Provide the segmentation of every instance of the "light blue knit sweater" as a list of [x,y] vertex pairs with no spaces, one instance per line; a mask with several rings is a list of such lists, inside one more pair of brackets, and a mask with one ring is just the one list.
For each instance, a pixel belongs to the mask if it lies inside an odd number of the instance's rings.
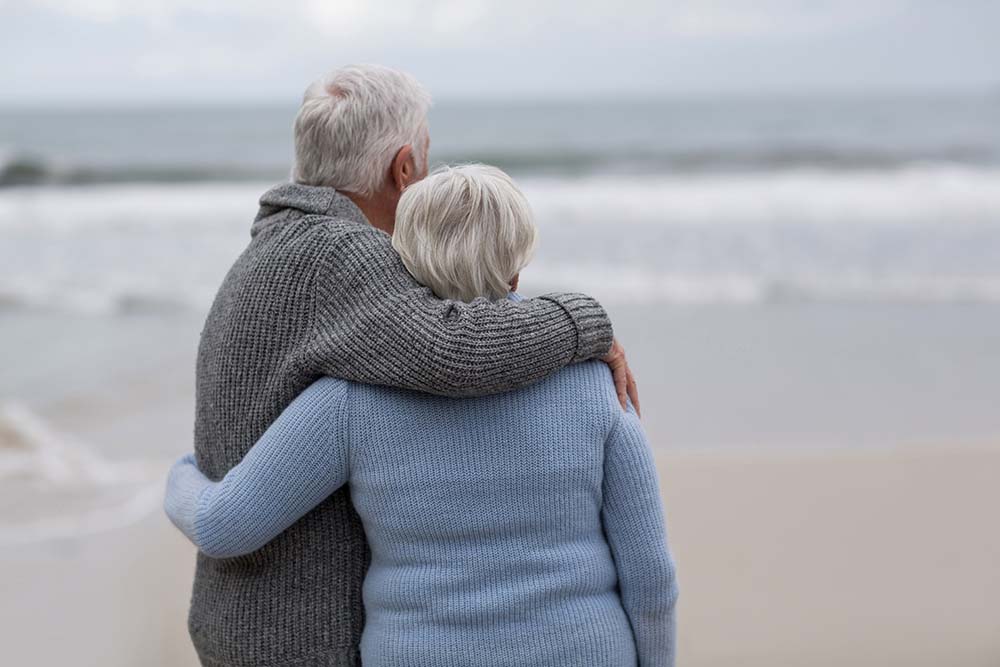
[[[168,482],[166,513],[206,555],[221,558],[252,552],[273,538],[346,482],[371,546],[372,560],[363,589],[366,623],[360,646],[364,667],[510,666],[577,667],[669,666],[674,663],[676,586],[652,455],[636,414],[620,409],[607,366],[596,361],[565,368],[547,379],[521,390],[482,398],[452,399],[325,378],[308,387],[283,413],[235,468],[216,484],[201,475],[190,455],[175,464]],[[302,581],[302,586],[323,585],[322,581]]]

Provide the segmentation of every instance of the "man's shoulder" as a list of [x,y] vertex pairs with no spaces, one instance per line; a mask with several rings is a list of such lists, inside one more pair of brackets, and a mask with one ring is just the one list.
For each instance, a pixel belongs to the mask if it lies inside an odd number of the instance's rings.
[[365,252],[388,255],[391,250],[391,241],[389,236],[370,224],[360,209],[345,195],[331,188],[285,183],[269,189],[260,199],[260,209],[252,228],[254,240],[251,244],[252,255],[266,254],[291,255],[303,254],[313,256],[318,252],[320,256],[343,253]]
[[391,238],[385,233],[366,222],[360,222],[350,219],[324,215],[310,215],[306,221],[310,224],[307,233],[311,241],[321,244],[326,250],[357,251],[365,250],[382,252],[392,250]]
[[371,275],[371,280],[376,275],[383,277],[401,275],[406,272],[393,246],[389,235],[366,222],[362,223],[328,216],[322,216],[314,220],[309,243],[318,254],[320,270],[330,272],[329,276],[345,272]]
[[318,214],[309,214],[302,219],[309,222],[312,228],[319,233],[335,237],[382,237],[389,239],[388,235],[368,223],[334,215]]

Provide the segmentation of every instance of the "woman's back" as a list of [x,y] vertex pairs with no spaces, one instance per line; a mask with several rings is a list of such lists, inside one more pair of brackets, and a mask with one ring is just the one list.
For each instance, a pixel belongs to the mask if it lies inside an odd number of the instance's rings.
[[606,364],[595,362],[570,367],[529,388],[488,397],[454,400],[382,387],[350,385],[346,398],[351,496],[364,525],[373,557],[364,588],[366,626],[361,644],[365,665],[623,665],[636,663],[632,632],[617,591],[618,578],[601,520],[606,440],[622,415]]

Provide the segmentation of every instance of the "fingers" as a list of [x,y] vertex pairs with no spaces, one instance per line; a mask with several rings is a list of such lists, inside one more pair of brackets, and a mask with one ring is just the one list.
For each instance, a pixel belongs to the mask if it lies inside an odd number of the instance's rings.
[[627,408],[627,402],[626,398],[628,394],[628,377],[627,365],[621,361],[610,364],[612,372],[617,395],[623,409]]
[[614,339],[607,355],[602,359],[611,369],[618,399],[623,409],[627,411],[627,403],[629,398],[639,415],[639,404],[637,386],[633,375],[628,365],[624,349],[618,340]]
[[628,373],[626,365],[620,361],[615,363],[609,364],[612,372],[617,396],[620,403],[623,409],[627,409],[628,383]]
[[624,349],[616,338],[613,339],[611,347],[606,355],[601,360],[608,364],[613,368],[615,364],[620,363],[624,357]]
[[638,416],[641,417],[641,410],[636,380],[630,368],[627,368],[626,374],[627,378],[627,392],[635,409]]

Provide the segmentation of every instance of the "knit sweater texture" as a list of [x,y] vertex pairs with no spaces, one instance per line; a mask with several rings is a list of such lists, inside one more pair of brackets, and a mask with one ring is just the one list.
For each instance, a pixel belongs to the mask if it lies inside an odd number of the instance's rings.
[[[557,294],[515,303],[480,299],[469,303],[440,300],[411,278],[384,233],[371,226],[350,199],[330,188],[283,184],[264,193],[250,243],[223,280],[202,332],[197,362],[195,446],[198,467],[216,481],[237,463],[294,398],[323,375],[450,396],[485,395],[517,388],[542,379],[566,365],[602,355],[609,349],[613,330],[601,306],[584,295]],[[202,664],[208,667],[299,667],[356,665],[364,619],[361,587],[370,557],[361,524],[345,489],[340,489],[260,550],[238,558],[216,559],[198,555],[188,627]]]
[[652,456],[636,414],[620,410],[608,369],[598,361],[566,368],[540,383],[518,391],[476,399],[451,399],[324,378],[312,385],[287,408],[242,461],[217,484],[202,475],[189,455],[176,464],[168,482],[167,513],[206,555],[220,559],[249,553],[269,542],[333,492],[348,484],[373,552],[364,590],[367,621],[360,644],[365,667],[622,667],[628,665],[667,667],[673,664],[676,587]]

